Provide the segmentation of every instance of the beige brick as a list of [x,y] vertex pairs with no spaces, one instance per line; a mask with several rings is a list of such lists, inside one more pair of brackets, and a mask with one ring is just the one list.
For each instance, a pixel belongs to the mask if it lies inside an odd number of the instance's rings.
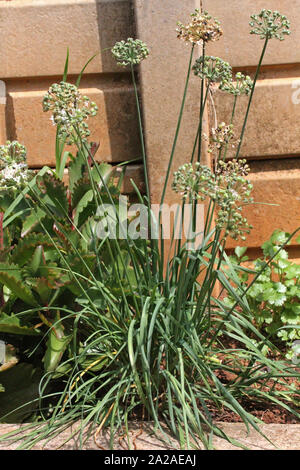
[[[88,121],[91,132],[90,140],[100,142],[100,147],[97,153],[97,159],[110,162],[117,162],[135,159],[140,157],[140,148],[136,115],[136,106],[132,87],[128,85],[112,84],[102,88],[90,87],[81,89],[82,93],[88,95],[90,99],[96,102],[99,108],[97,116],[92,118]],[[28,164],[32,167],[40,167],[44,165],[55,166],[55,139],[56,129],[50,121],[50,112],[44,113],[42,109],[42,99],[47,89],[26,91],[9,90],[8,95],[7,112],[8,138],[18,140],[28,148]]]
[[106,73],[120,70],[112,58],[109,50],[103,50],[113,46],[115,42],[133,35],[133,14],[130,0],[13,0],[9,2],[0,2],[0,50],[1,78],[46,76],[62,74],[68,46],[70,50],[69,70],[71,74],[77,74],[90,57],[97,53],[99,53],[87,69],[89,73]]
[[[245,242],[238,241],[238,242],[228,239],[227,247],[230,248],[237,246],[260,247],[263,243],[269,239],[275,229],[280,229],[290,233],[296,230],[300,225],[300,161],[291,159],[283,159],[270,161],[254,162],[251,164],[252,170],[250,177],[254,187],[253,194],[255,204],[247,207],[243,212],[247,218],[249,223],[253,225],[253,229]],[[300,235],[299,231],[295,238]]]
[[[300,79],[295,77],[290,78],[270,79],[260,80],[257,84],[249,116],[244,140],[241,151],[241,156],[252,157],[263,157],[279,155],[300,154],[300,127],[294,124],[300,120],[300,102],[299,97],[300,83]],[[234,97],[218,89],[214,95],[215,104],[219,123],[223,121],[229,123],[231,116]],[[237,108],[234,123],[236,126],[235,134],[239,137],[248,101],[248,97],[238,97]],[[228,157],[235,154],[228,152]]]
[[221,21],[224,35],[220,40],[214,43],[210,43],[207,50],[210,55],[218,56],[230,62],[232,66],[236,67],[247,66],[256,66],[259,60],[263,45],[263,41],[258,36],[250,35],[249,33],[251,29],[249,25],[250,15],[259,13],[264,8],[276,10],[285,15],[291,20],[291,36],[286,38],[283,42],[273,39],[269,43],[266,55],[263,64],[286,64],[299,62],[299,54],[296,45],[300,40],[300,30],[298,26],[300,21],[300,15],[299,2],[296,0],[230,0],[230,2],[224,2],[224,0],[203,0],[204,8]]

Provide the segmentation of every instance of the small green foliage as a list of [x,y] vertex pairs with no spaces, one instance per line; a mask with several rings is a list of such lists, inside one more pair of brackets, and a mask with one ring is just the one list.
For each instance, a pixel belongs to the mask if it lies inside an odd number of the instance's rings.
[[[255,273],[263,272],[248,290],[246,295],[255,325],[263,332],[267,333],[274,340],[282,344],[286,351],[288,357],[292,356],[290,353],[293,342],[300,339],[300,265],[294,263],[289,260],[288,251],[281,247],[286,244],[289,237],[288,233],[276,229],[269,240],[262,245],[263,255],[263,259],[259,258],[253,261],[254,269]],[[240,263],[246,260],[241,257],[246,253],[242,250],[235,250],[236,257],[235,261]],[[250,279],[249,274],[241,272],[240,276],[243,282],[247,285]]]
[[251,20],[250,25],[253,29],[249,33],[257,35],[262,39],[270,39],[274,38],[283,41],[285,35],[290,35],[290,23],[285,15],[281,15],[278,11],[273,11],[264,9],[257,15],[251,15]]
[[149,54],[149,50],[146,44],[142,42],[142,41],[138,39],[128,38],[126,42],[123,40],[115,44],[111,51],[113,56],[117,62],[118,65],[122,66],[126,66],[130,65],[132,66],[140,64],[142,60],[146,59]]
[[5,145],[0,145],[0,169],[2,170],[8,165],[15,163],[19,164],[20,163],[26,163],[26,158],[27,152],[25,146],[16,141],[7,141]]

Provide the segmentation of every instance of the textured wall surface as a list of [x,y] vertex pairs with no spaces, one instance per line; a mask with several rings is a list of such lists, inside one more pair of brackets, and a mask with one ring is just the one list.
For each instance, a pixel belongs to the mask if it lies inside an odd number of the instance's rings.
[[[97,55],[87,68],[81,82],[81,91],[97,103],[99,110],[98,115],[90,120],[91,139],[100,143],[97,159],[115,163],[140,157],[140,151],[134,94],[128,73],[119,67],[111,57],[110,49],[116,41],[134,35],[135,28],[132,4],[130,0],[12,0],[8,2],[0,2],[0,79],[6,84],[6,108],[0,102],[0,139],[17,139],[25,145],[28,151],[28,162],[31,167],[38,168],[46,164],[51,166],[55,165],[55,129],[50,120],[50,113],[42,113],[42,99],[51,84],[60,80],[62,76],[68,47],[70,48],[69,75],[68,80],[74,82],[87,60],[95,54]],[[141,171],[133,171],[140,178]]]
[[[290,18],[292,34],[285,41],[271,40],[269,44],[255,93],[241,155],[249,160],[251,171],[250,177],[254,185],[254,199],[258,203],[246,209],[247,217],[254,228],[246,243],[252,250],[253,256],[257,255],[257,250],[276,228],[291,232],[300,226],[300,128],[299,124],[300,110],[300,52],[297,46],[300,38],[300,13],[298,0],[231,0],[227,2],[220,0],[203,0],[203,7],[221,21],[224,35],[218,42],[208,44],[207,54],[220,57],[230,62],[235,72],[240,71],[253,76],[261,53],[263,42],[256,36],[250,35],[250,14],[259,13],[262,8],[278,10]],[[158,200],[163,180],[163,170],[166,166],[174,131],[186,74],[189,47],[178,42],[175,35],[176,21],[188,22],[189,14],[200,5],[200,0],[177,1],[135,0],[138,33],[151,47],[152,56],[143,64],[141,72],[150,172],[152,176],[152,196]],[[197,84],[193,78],[189,92],[184,122],[174,168],[189,159],[197,117],[198,99]],[[216,90],[213,96],[218,122],[229,122],[232,110],[233,97]],[[241,98],[238,102],[236,117],[236,134],[238,137],[248,98]],[[293,256],[300,259],[300,253],[292,248]],[[208,126],[214,126],[211,112]],[[229,240],[229,248],[238,244]],[[153,34],[154,30],[159,30],[159,34]],[[174,198],[170,191],[169,200]]]
[[[222,0],[203,0],[204,6],[221,21],[224,32],[223,39],[208,46],[208,54],[219,56],[230,62],[235,72],[240,71],[253,76],[263,47],[263,41],[257,36],[250,35],[249,19],[251,14],[257,13],[263,8],[277,10],[288,17],[291,23],[291,35],[281,42],[273,38],[269,43],[255,92],[241,155],[249,160],[251,171],[250,177],[254,185],[254,198],[257,203],[277,204],[274,206],[257,204],[248,208],[246,212],[249,220],[254,228],[246,243],[254,249],[259,247],[272,233],[275,227],[292,233],[300,224],[300,128],[299,124],[300,112],[300,51],[298,45],[300,38],[300,12],[298,0],[243,0],[242,9],[240,0],[232,0],[225,5]],[[232,109],[233,97],[217,90],[214,97],[219,122],[228,120]],[[241,98],[238,105],[235,123],[237,136],[241,127],[241,122],[246,108],[247,98]],[[294,250],[294,256],[300,259],[300,251]]]
[[[98,116],[90,120],[92,139],[101,142],[98,159],[116,163],[141,157],[133,92],[129,74],[114,63],[108,50],[117,40],[136,35],[149,45],[151,54],[141,67],[139,74],[144,113],[151,195],[154,202],[159,202],[166,169],[169,160],[188,64],[190,48],[176,38],[176,21],[187,22],[192,11],[201,5],[199,0],[73,0],[13,0],[0,2],[0,78],[7,88],[0,87],[0,140],[17,139],[27,146],[29,164],[37,169],[45,164],[54,165],[54,140],[55,130],[49,119],[50,115],[42,112],[41,99],[51,83],[61,79],[67,48],[70,48],[69,80],[74,80],[87,60],[94,54],[99,53],[88,67],[81,83],[82,88],[99,106]],[[276,227],[290,232],[300,225],[300,95],[300,52],[297,46],[300,40],[300,17],[299,0],[243,0],[242,5],[240,0],[203,0],[204,7],[221,21],[225,35],[217,42],[209,45],[208,53],[229,61],[235,70],[253,75],[262,49],[262,40],[249,34],[250,14],[257,13],[264,7],[279,11],[287,15],[291,21],[292,34],[283,43],[273,39],[269,45],[255,93],[241,155],[249,159],[255,200],[260,203],[246,210],[254,229],[246,243],[255,251],[271,234]],[[197,126],[199,95],[199,82],[192,76],[172,171],[181,164],[189,160]],[[218,121],[228,121],[232,106],[232,97],[216,90],[214,99]],[[247,101],[243,98],[238,102],[236,118],[237,134]],[[142,181],[141,166],[135,165],[131,171]],[[176,202],[176,196],[168,189],[166,202]],[[208,111],[205,115],[204,133],[211,125]],[[197,49],[195,57],[201,53]]]

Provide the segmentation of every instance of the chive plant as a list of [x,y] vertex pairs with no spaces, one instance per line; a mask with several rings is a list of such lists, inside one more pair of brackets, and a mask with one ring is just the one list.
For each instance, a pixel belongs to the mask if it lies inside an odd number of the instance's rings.
[[[205,55],[206,44],[221,38],[223,33],[219,22],[207,13],[196,9],[187,25],[178,22],[177,36],[191,45],[191,49],[184,92],[161,198],[163,205],[170,177],[192,70],[200,78],[201,96],[198,127],[193,150],[188,163],[179,168],[173,176],[172,187],[182,198],[181,212],[184,219],[186,202],[193,206],[192,219],[196,217],[197,203],[208,201],[202,242],[193,249],[188,248],[187,242],[175,240],[174,230],[171,235],[171,250],[166,253],[161,215],[155,221],[159,237],[151,239],[126,236],[122,239],[96,238],[94,229],[97,219],[91,216],[91,239],[99,270],[86,277],[83,282],[66,261],[65,270],[71,270],[80,290],[77,301],[79,307],[76,313],[64,309],[71,327],[72,338],[61,362],[55,371],[46,374],[40,384],[40,395],[35,401],[44,422],[28,424],[22,436],[16,432],[0,438],[21,440],[20,448],[30,448],[42,439],[50,439],[74,422],[79,422],[75,430],[83,446],[87,427],[97,437],[103,430],[110,430],[110,445],[113,449],[115,435],[126,434],[130,447],[129,432],[130,419],[139,419],[153,422],[154,429],[161,432],[167,443],[169,432],[177,438],[181,448],[213,448],[212,435],[220,436],[241,447],[245,446],[224,433],[218,422],[218,413],[228,410],[238,415],[248,430],[252,427],[261,433],[260,420],[247,411],[246,402],[280,406],[299,418],[294,388],[286,382],[300,377],[294,365],[280,360],[274,361],[262,354],[265,344],[275,353],[276,347],[253,325],[245,288],[237,274],[242,267],[232,264],[225,251],[227,237],[244,238],[251,229],[242,213],[244,205],[251,204],[251,183],[246,179],[249,169],[244,160],[238,160],[256,83],[268,42],[273,38],[282,39],[289,31],[289,21],[279,13],[265,10],[251,18],[252,34],[259,34],[265,42],[254,80],[239,74],[233,79],[230,65],[221,59]],[[147,207],[147,217],[153,224],[146,153],[134,67],[149,56],[148,47],[141,41],[130,38],[116,44],[112,49],[112,54],[121,66],[130,67],[136,99],[147,195],[142,195],[133,181],[139,201]],[[209,137],[209,149],[214,161],[213,169],[201,164],[203,114],[212,83],[219,83],[222,90],[234,96],[233,110],[228,125],[221,123],[215,127]],[[64,143],[69,132],[87,166],[94,198],[101,204],[104,190],[116,213],[117,223],[122,224],[111,188],[99,172],[96,179],[91,167],[98,168],[95,157],[82,132],[82,121],[70,123],[70,110],[55,104],[63,120],[62,139]],[[241,94],[249,95],[249,102],[240,138],[235,140],[233,123],[237,100]],[[230,306],[214,293],[218,281],[235,303]],[[227,148],[233,145],[237,147],[235,159],[229,163],[226,158]],[[202,55],[193,63],[196,45],[202,45]],[[226,382],[221,378],[224,372],[232,377]],[[67,256],[57,248],[62,260]],[[103,259],[103,245],[108,255]],[[236,348],[230,346],[231,341],[235,342]]]

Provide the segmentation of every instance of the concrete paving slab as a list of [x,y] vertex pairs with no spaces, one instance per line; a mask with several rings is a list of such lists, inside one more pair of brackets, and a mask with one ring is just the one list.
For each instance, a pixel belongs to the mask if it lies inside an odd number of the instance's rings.
[[[261,430],[273,444],[269,442],[255,430],[251,430],[250,434],[247,436],[246,428],[243,423],[219,423],[220,428],[228,435],[232,438],[237,440],[251,450],[300,450],[300,424],[291,424],[287,425],[279,424],[264,424],[260,426]],[[126,436],[119,435],[114,438],[114,449],[117,450],[181,450],[177,441],[169,435],[167,436],[168,444],[162,434],[153,435],[153,425],[150,423],[131,423],[129,433],[129,444]],[[78,428],[78,424],[76,424],[64,431],[50,441],[43,441],[33,446],[33,450],[76,450],[80,449],[79,436],[73,437],[67,442],[65,442]],[[82,448],[84,450],[109,450],[109,433],[97,434],[97,428],[84,434],[84,440],[87,439]],[[240,448],[219,437],[213,438],[213,444],[216,450],[240,450]],[[24,425],[1,424],[0,427],[0,436],[19,428],[24,430]],[[15,450],[21,445],[22,441],[9,443],[0,441],[0,450]]]

